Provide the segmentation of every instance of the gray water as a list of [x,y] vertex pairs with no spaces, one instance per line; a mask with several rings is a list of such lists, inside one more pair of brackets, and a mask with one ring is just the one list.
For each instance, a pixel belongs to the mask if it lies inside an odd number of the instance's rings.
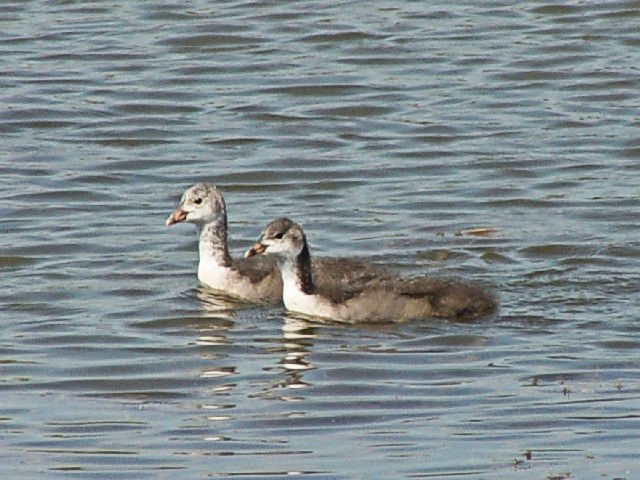
[[[636,2],[472,2],[184,1],[28,1],[0,2],[0,210],[1,214],[0,459],[2,478],[192,479],[197,478],[448,478],[455,479],[638,478],[638,433],[640,425],[640,176],[639,91],[640,4]],[[270,219],[285,215],[303,223],[314,254],[358,257],[395,266],[401,273],[455,276],[485,283],[498,294],[502,307],[496,315],[471,324],[435,320],[383,327],[313,324],[291,317],[280,307],[236,306],[202,289],[196,280],[197,246],[193,225],[163,226],[185,188],[202,179],[217,184],[227,197],[233,254],[240,255]],[[497,230],[484,238],[463,233],[472,227]]]

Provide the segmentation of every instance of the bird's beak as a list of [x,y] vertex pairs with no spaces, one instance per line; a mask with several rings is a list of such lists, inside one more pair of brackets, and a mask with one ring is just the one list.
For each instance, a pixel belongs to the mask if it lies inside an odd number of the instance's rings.
[[171,213],[171,215],[167,218],[166,223],[167,227],[175,223],[183,222],[186,219],[187,213],[186,211],[179,207]]
[[245,252],[244,257],[248,258],[264,253],[266,249],[265,245],[260,243],[256,243],[249,249]]

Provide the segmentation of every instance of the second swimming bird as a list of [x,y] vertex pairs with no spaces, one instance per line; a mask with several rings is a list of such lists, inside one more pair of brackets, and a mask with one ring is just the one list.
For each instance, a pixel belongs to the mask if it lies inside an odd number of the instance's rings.
[[434,317],[461,320],[467,320],[487,315],[495,311],[497,307],[495,299],[478,286],[457,281],[424,276],[411,278],[388,275],[379,276],[373,275],[349,283],[335,282],[325,278],[320,282],[311,266],[311,257],[305,235],[300,225],[286,218],[281,218],[269,223],[263,231],[259,241],[244,254],[247,258],[262,254],[274,254],[283,282],[283,303],[288,310],[306,315],[351,323],[364,322],[397,322]]

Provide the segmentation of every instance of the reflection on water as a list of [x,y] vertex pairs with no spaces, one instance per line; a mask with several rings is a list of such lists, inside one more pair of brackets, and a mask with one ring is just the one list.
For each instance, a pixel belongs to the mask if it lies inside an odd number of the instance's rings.
[[200,285],[195,291],[195,296],[199,299],[204,313],[206,317],[214,319],[226,319],[231,320],[234,318],[236,309],[248,305],[245,303],[234,299],[203,285]]
[[283,336],[283,343],[286,354],[280,363],[287,375],[287,380],[280,385],[290,389],[299,389],[307,387],[308,383],[303,380],[305,371],[313,369],[313,365],[307,358],[310,352],[313,348],[313,340],[316,336],[314,327],[309,324],[304,320],[288,313],[283,316],[282,332]]

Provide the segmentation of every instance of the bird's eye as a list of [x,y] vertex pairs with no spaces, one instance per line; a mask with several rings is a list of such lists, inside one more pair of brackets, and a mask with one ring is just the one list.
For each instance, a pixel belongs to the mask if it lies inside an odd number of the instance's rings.
[[202,198],[196,198],[194,201],[194,202],[196,205],[200,205],[202,202],[203,201]]
[[281,232],[277,234],[273,237],[276,239],[282,239],[284,234],[285,233]]

